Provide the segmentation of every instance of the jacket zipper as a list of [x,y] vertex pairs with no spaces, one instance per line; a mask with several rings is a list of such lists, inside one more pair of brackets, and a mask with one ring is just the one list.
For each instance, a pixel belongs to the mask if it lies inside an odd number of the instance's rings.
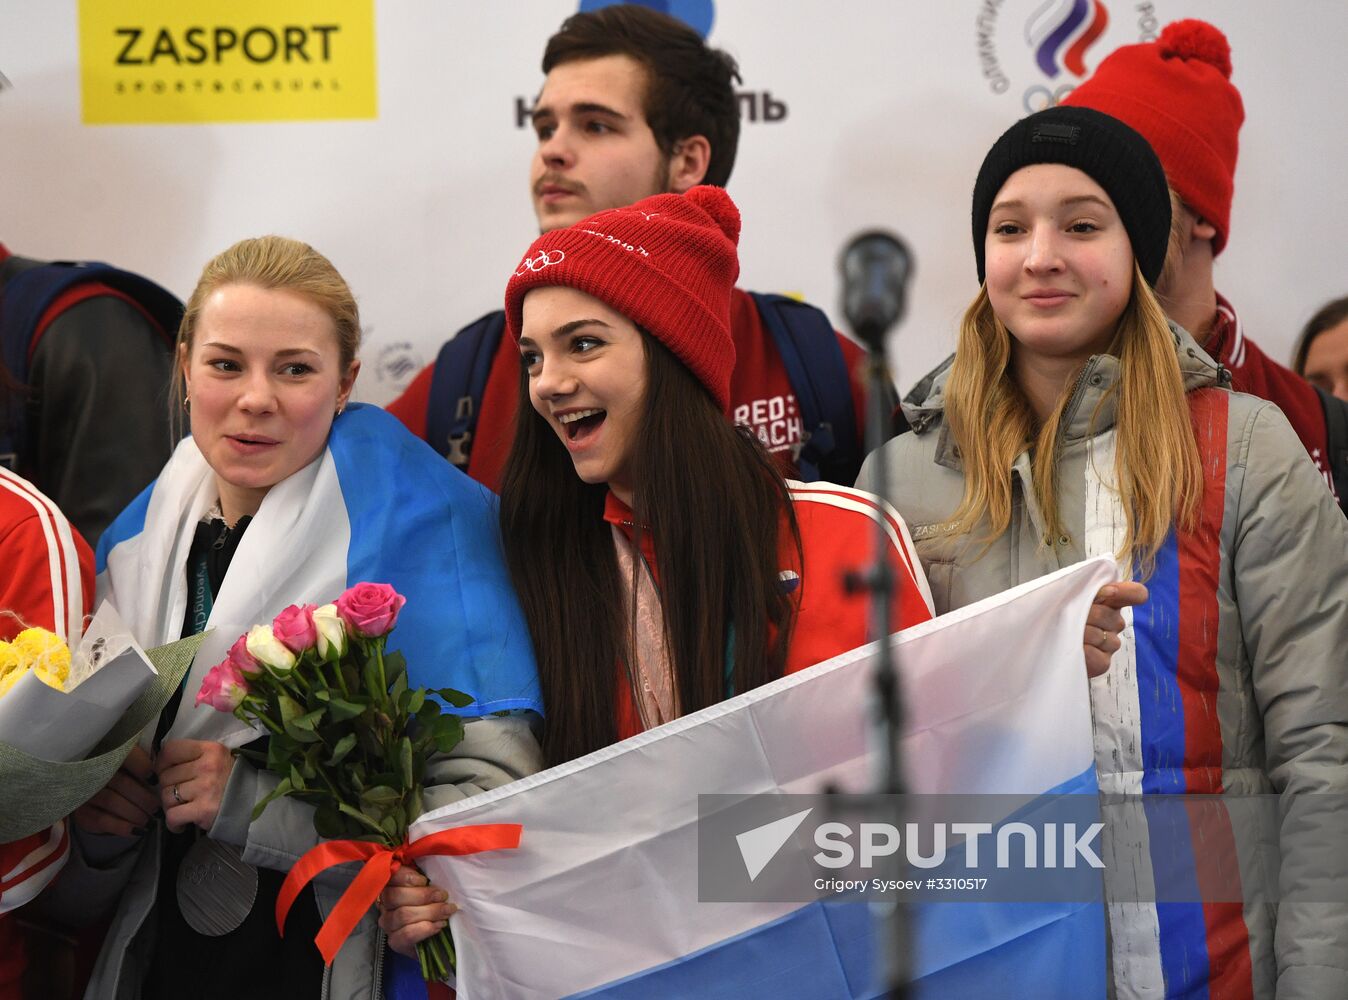
[[1076,409],[1080,404],[1080,398],[1082,387],[1091,372],[1098,366],[1099,356],[1093,356],[1081,370],[1074,384],[1068,404],[1064,409],[1060,426],[1070,425]]
[[386,936],[382,929],[376,926],[376,934],[373,967],[373,978],[371,1000],[383,1000],[382,982],[384,971]]
[[[377,928],[373,958],[372,988],[370,994],[371,1000],[383,1000],[382,983],[384,966],[383,962],[386,939],[385,935],[381,928]],[[320,994],[320,1000],[329,1000],[331,987],[331,980],[333,969],[333,965],[325,965]]]

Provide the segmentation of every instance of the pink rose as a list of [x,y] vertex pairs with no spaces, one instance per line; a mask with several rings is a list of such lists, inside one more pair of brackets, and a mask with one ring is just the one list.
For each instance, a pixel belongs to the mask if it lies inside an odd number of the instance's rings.
[[401,608],[407,600],[389,585],[363,582],[355,585],[342,594],[336,601],[337,612],[353,635],[369,638],[381,637],[391,631],[395,624]]
[[217,711],[232,713],[243,701],[249,690],[245,677],[228,657],[208,672],[196,697],[195,705],[208,704]]
[[263,667],[247,649],[247,634],[239,637],[230,649],[227,656],[228,662],[245,678],[259,676],[263,671]]
[[274,618],[272,625],[274,636],[292,652],[298,655],[315,646],[317,642],[317,632],[313,618],[313,612],[317,606],[310,604],[296,606],[292,605],[286,608]]

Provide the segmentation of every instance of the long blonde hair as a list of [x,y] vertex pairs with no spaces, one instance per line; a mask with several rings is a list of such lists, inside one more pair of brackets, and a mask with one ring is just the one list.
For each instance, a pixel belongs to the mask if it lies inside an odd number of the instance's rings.
[[[1117,323],[1110,351],[1120,362],[1120,379],[1108,392],[1117,396],[1115,474],[1128,530],[1118,558],[1130,560],[1145,578],[1152,572],[1156,555],[1174,524],[1191,529],[1196,522],[1202,487],[1200,458],[1175,352],[1175,342],[1163,312],[1135,261],[1132,292]],[[955,358],[946,387],[945,417],[963,464],[965,492],[953,519],[955,533],[972,534],[986,516],[989,544],[1006,531],[1011,521],[1011,468],[1019,453],[1031,449],[1035,497],[1045,519],[1049,543],[1062,533],[1057,474],[1060,422],[1072,394],[1072,383],[1066,384],[1051,416],[1039,427],[1029,403],[1010,371],[1012,335],[995,314],[984,286],[963,317]]]

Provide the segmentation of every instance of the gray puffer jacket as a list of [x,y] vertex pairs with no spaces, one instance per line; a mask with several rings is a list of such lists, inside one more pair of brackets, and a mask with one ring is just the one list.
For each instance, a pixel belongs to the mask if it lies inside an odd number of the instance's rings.
[[[1158,555],[1148,603],[1129,611],[1130,626],[1107,674],[1090,682],[1097,771],[1105,797],[1164,792],[1278,793],[1284,813],[1267,824],[1233,822],[1234,805],[1215,823],[1196,824],[1181,847],[1191,876],[1214,858],[1238,858],[1244,903],[1147,903],[1167,879],[1151,867],[1161,837],[1144,822],[1114,826],[1107,861],[1114,877],[1127,865],[1133,902],[1120,902],[1106,875],[1113,995],[1125,997],[1233,996],[1306,1000],[1348,996],[1348,740],[1348,525],[1282,413],[1272,403],[1227,391],[1225,374],[1182,329],[1172,328],[1204,467],[1205,489],[1201,523],[1191,532],[1174,531]],[[1011,469],[1013,504],[1009,529],[993,541],[954,534],[950,521],[964,493],[960,459],[943,418],[948,368],[939,369],[910,396],[904,413],[913,429],[886,444],[887,496],[909,524],[939,615],[1094,555],[1116,553],[1125,535],[1114,481],[1116,358],[1096,355],[1084,366],[1062,419],[1058,485],[1062,532],[1051,538],[1036,503],[1030,454],[1019,454]],[[881,493],[872,455],[856,485]],[[1268,878],[1267,865],[1280,861],[1281,876]]]

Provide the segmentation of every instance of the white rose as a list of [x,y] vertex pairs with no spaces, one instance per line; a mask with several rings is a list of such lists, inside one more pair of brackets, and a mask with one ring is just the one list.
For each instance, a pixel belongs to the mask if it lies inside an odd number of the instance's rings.
[[332,655],[339,657],[345,654],[348,640],[344,624],[337,612],[336,605],[329,603],[315,609],[312,616],[317,632],[317,646],[319,657],[326,660]]
[[296,663],[296,656],[275,637],[271,625],[255,625],[249,631],[246,641],[246,649],[268,672],[278,679],[283,679],[289,675]]

